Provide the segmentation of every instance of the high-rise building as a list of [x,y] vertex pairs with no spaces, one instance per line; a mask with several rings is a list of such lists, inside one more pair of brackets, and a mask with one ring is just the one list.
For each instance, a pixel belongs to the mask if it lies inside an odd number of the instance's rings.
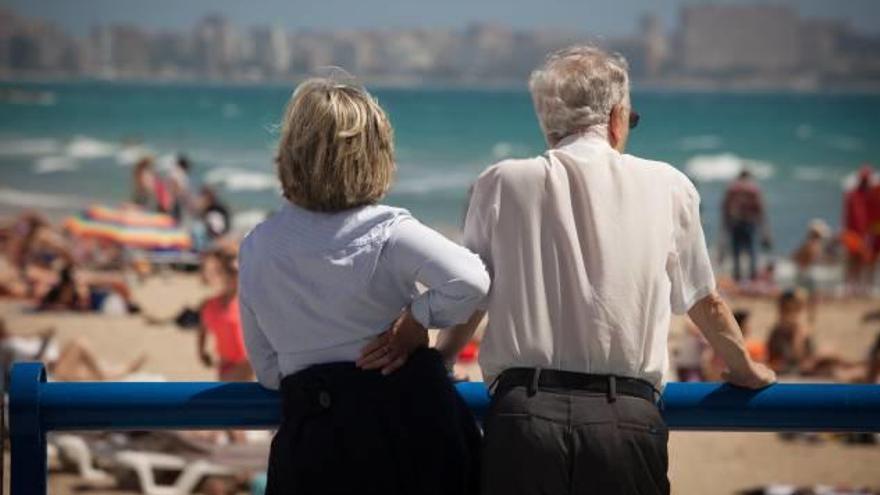
[[69,37],[55,25],[49,22],[38,20],[21,20],[12,30],[7,33],[7,63],[10,70],[28,73],[43,72],[52,74],[71,73],[79,73],[80,65],[80,60]]
[[644,68],[645,76],[650,77],[658,77],[664,69],[670,56],[670,43],[659,16],[655,14],[644,15],[641,21],[641,27],[642,37],[645,53]]
[[241,58],[242,39],[234,25],[225,17],[218,15],[212,15],[203,19],[196,27],[196,60],[202,74],[210,78],[216,78],[231,77]]
[[280,26],[264,27],[256,27],[252,32],[252,53],[244,57],[258,67],[265,76],[274,77],[280,77],[288,74],[291,64],[291,56],[289,42],[286,32]]
[[18,19],[11,10],[0,8],[0,73],[6,73],[10,68],[10,42],[18,24]]
[[772,5],[738,5],[702,4],[685,7],[682,11],[681,22],[681,59],[683,70],[693,74],[720,73],[730,74],[743,73],[784,73],[798,67],[800,60],[800,18],[791,7]]
[[510,75],[509,71],[510,65],[516,54],[515,47],[516,36],[512,30],[506,27],[486,24],[476,24],[467,29],[464,34],[464,42],[461,47],[462,70],[466,76],[500,78]]
[[184,33],[166,31],[152,34],[150,44],[150,60],[151,70],[159,77],[164,79],[189,78],[193,76],[193,66],[196,60],[195,47],[195,39],[188,33]]
[[144,77],[150,74],[151,65],[150,40],[148,35],[138,27],[130,25],[116,25],[109,28],[110,61],[115,77]]

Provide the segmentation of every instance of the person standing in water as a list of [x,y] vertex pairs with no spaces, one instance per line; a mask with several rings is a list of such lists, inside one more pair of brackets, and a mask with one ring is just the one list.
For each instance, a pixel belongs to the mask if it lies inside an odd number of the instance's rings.
[[760,234],[762,244],[766,249],[772,244],[766,216],[765,205],[761,189],[748,170],[743,170],[738,177],[726,190],[722,206],[722,224],[731,244],[733,259],[733,275],[736,282],[741,282],[743,278],[741,266],[741,256],[745,253],[748,257],[748,280],[755,280],[758,272],[757,261],[757,239]]

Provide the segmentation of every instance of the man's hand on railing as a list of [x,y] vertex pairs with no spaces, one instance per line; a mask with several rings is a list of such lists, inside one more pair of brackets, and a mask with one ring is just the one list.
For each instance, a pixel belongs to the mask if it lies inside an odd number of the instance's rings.
[[389,329],[379,335],[362,350],[361,355],[356,364],[360,369],[371,370],[380,369],[383,375],[387,375],[395,371],[404,365],[410,354],[420,347],[426,347],[428,343],[427,329],[412,316],[411,312],[408,308],[394,321]]
[[776,373],[766,365],[752,361],[748,369],[741,372],[735,372],[727,370],[722,373],[722,379],[730,384],[741,387],[753,389],[758,389],[766,387],[776,382]]
[[730,370],[724,373],[722,377],[726,382],[737,386],[754,389],[762,388],[772,384],[776,381],[775,373],[768,367],[752,360],[747,350],[742,332],[730,308],[719,294],[713,291],[694,304],[688,312],[691,319],[698,327],[715,352],[720,356]]

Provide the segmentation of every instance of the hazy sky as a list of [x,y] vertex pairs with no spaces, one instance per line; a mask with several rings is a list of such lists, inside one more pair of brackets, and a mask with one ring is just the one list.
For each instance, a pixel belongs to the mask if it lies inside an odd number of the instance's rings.
[[[52,19],[72,32],[81,33],[96,24],[115,22],[130,22],[150,28],[182,29],[190,26],[204,15],[213,12],[222,13],[239,25],[268,24],[277,23],[290,28],[332,29],[345,28],[422,27],[460,27],[473,22],[491,22],[521,28],[554,27],[599,35],[615,35],[632,32],[641,13],[652,11],[660,14],[668,27],[676,25],[679,5],[693,3],[712,3],[704,0],[548,0],[392,0],[382,1],[360,0],[34,0],[0,0],[0,5],[9,6],[21,14]],[[880,0],[726,0],[713,3],[783,3],[796,6],[804,16],[836,17],[846,19],[863,32],[880,33]]]

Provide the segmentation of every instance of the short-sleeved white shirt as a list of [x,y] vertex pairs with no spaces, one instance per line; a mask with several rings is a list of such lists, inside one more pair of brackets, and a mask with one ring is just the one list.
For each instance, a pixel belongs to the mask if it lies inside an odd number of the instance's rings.
[[479,360],[488,381],[509,367],[527,366],[642,378],[659,387],[668,364],[667,338],[672,311],[683,314],[716,287],[700,221],[698,193],[687,177],[670,165],[617,152],[598,133],[570,137],[539,157],[522,160],[506,160],[488,168],[474,185],[465,224],[464,244],[482,257],[494,280],[487,303],[489,321]]

